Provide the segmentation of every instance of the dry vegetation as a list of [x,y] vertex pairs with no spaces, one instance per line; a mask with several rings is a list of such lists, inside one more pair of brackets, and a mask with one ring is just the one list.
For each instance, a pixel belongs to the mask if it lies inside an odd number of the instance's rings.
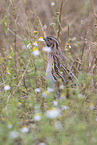
[[[26,145],[65,145],[69,145],[73,144],[78,145],[97,145],[97,72],[96,68],[97,62],[97,0],[80,0],[82,1],[74,0],[53,0],[53,4],[51,0],[1,0],[0,3],[0,144],[5,145],[17,144]],[[39,41],[40,37],[50,36],[48,35],[54,36],[59,39],[60,44],[60,48],[65,56],[68,57],[68,62],[78,79],[78,86],[74,89],[75,93],[70,95],[69,100],[65,96],[65,88],[62,90],[60,98],[59,97],[57,101],[54,97],[54,92],[48,92],[46,86],[45,72],[47,63],[47,55],[42,48],[46,45],[43,41]],[[51,118],[47,115],[47,111],[53,111],[55,118]],[[33,53],[38,48],[40,55],[34,57]],[[34,46],[35,41],[37,41],[38,46]],[[66,51],[65,46],[68,46]]]

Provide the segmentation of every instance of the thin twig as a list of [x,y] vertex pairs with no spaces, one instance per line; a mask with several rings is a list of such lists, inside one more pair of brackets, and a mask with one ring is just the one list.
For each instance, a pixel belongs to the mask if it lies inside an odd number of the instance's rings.
[[[15,34],[12,30],[8,28],[8,31],[12,33],[14,36]],[[17,37],[22,40],[22,36],[21,38],[20,36],[16,34]]]
[[61,30],[61,23],[62,19],[61,21],[62,17],[61,19],[62,15],[62,11],[63,5],[63,0],[62,0],[60,9],[59,18],[59,24],[58,29],[58,33],[57,40],[59,38]]
[[[40,25],[42,29],[44,36],[45,38],[46,36],[46,34],[43,28],[43,25],[40,19],[37,15],[36,16],[34,13],[35,17],[37,17],[37,18],[40,23]],[[32,13],[33,15],[33,13],[34,12],[30,11]]]

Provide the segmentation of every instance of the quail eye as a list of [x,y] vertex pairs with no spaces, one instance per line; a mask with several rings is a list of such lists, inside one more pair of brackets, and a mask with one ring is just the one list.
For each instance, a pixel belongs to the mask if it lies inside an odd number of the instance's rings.
[[48,39],[47,42],[46,42],[48,47],[50,47],[52,44]]

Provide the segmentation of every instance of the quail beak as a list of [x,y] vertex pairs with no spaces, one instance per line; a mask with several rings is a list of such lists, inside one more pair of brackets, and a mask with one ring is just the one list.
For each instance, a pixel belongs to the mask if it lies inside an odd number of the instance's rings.
[[46,38],[44,38],[42,39],[46,41]]

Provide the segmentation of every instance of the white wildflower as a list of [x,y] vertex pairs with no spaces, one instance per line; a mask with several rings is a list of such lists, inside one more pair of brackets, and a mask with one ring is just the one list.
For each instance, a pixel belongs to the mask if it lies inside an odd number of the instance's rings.
[[47,91],[50,92],[54,92],[54,89],[53,88],[49,88],[48,86]]
[[21,127],[21,132],[24,133],[28,132],[29,130],[29,128],[27,127],[23,127],[22,129]]
[[7,22],[5,22],[5,26],[7,26]]
[[60,109],[58,108],[52,108],[48,110],[45,112],[46,117],[49,118],[53,119],[54,118],[58,118],[56,117],[60,116]]
[[12,56],[10,55],[7,57],[10,59],[12,59]]
[[30,42],[27,46],[27,48],[31,49],[32,47],[31,43]]
[[93,109],[95,108],[93,103],[91,102],[89,107],[91,110],[95,110]]
[[43,38],[44,37],[41,37],[37,40],[40,41],[44,41]]
[[34,51],[31,53],[35,56],[38,56],[40,53],[40,51],[38,50]]
[[33,45],[36,46],[38,46],[37,41],[34,41]]
[[10,72],[7,68],[7,74],[10,74]]
[[35,56],[37,56],[41,53],[40,52],[37,47],[34,47],[33,50],[32,54]]
[[54,99],[53,104],[54,106],[58,106],[58,102],[55,100]]
[[8,85],[7,84],[4,88],[5,91],[10,90],[10,86]]
[[61,105],[62,110],[67,110],[68,108],[68,106],[65,106]]
[[51,47],[43,47],[43,51],[46,52],[51,52]]
[[47,90],[43,92],[42,95],[44,98],[47,98],[49,94],[49,92]]
[[14,130],[10,132],[9,133],[9,138],[14,139],[19,137],[19,132],[15,130]]
[[51,6],[55,6],[55,3],[53,2],[51,2]]
[[40,88],[36,88],[35,90],[38,94],[40,92]]
[[12,128],[12,124],[8,124],[8,127],[9,129]]
[[37,145],[46,145],[46,143],[40,143]]
[[68,50],[67,48],[68,46],[71,50],[71,46],[68,42],[65,47],[66,52]]
[[36,121],[40,121],[41,119],[41,115],[38,113],[37,112],[34,116],[34,120]]

